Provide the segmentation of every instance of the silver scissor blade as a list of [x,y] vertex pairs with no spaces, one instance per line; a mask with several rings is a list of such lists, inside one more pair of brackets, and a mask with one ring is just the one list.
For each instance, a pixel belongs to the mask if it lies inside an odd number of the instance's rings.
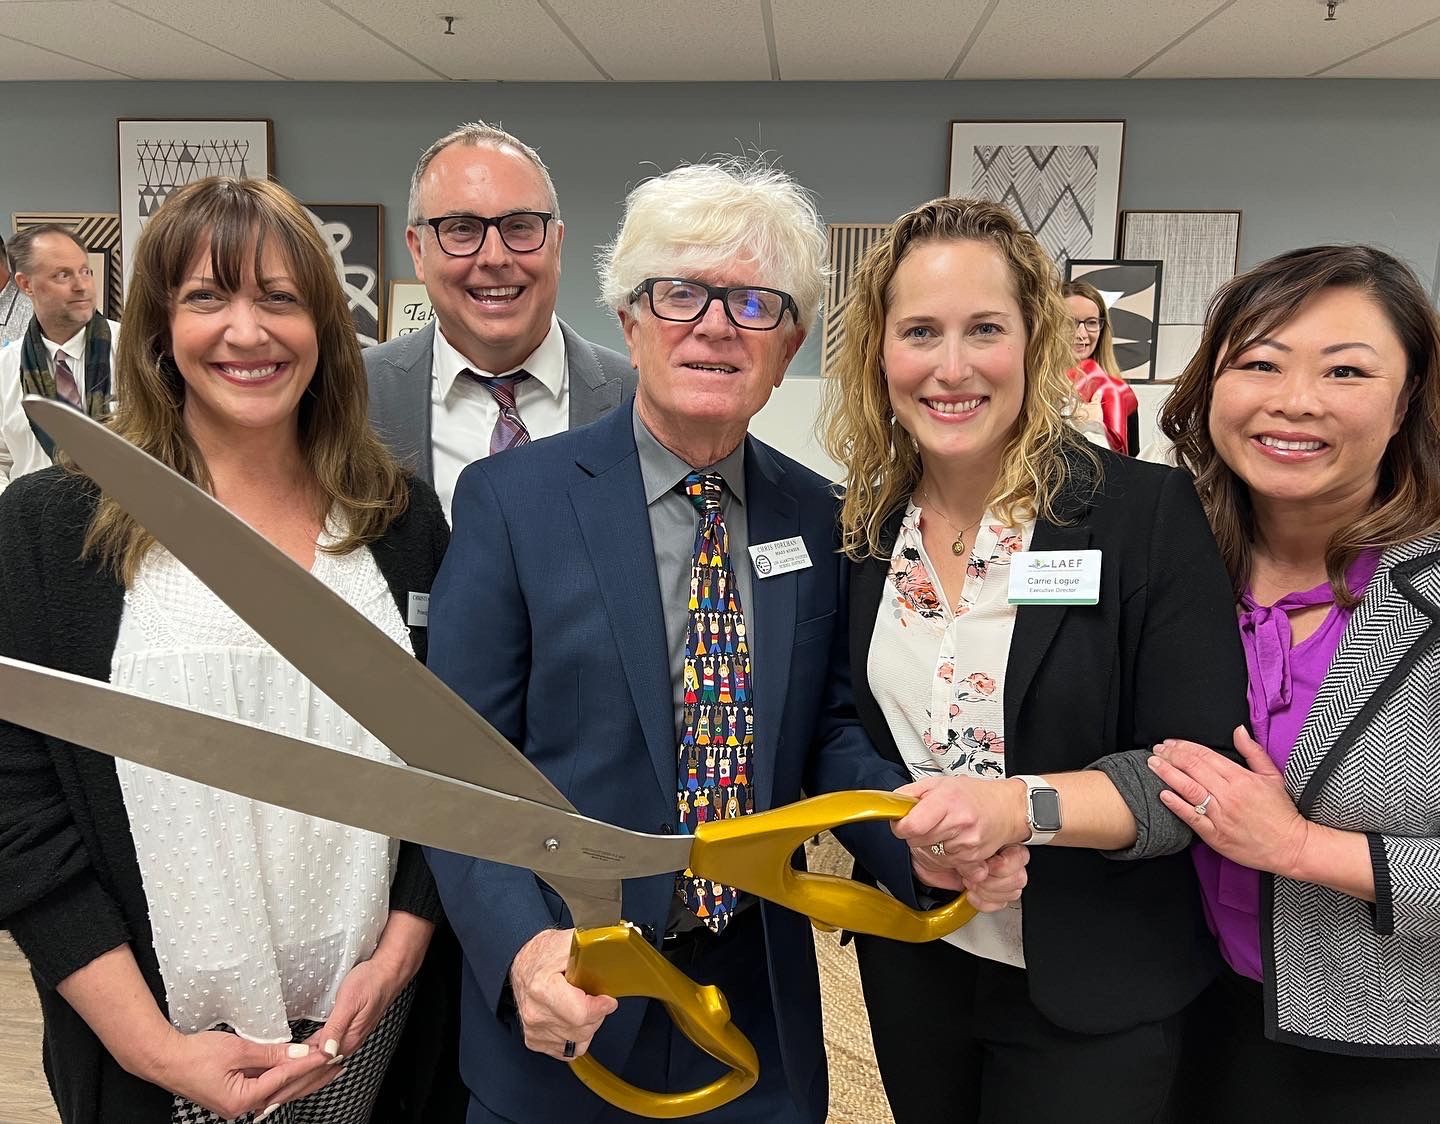
[[[408,766],[366,758],[246,723],[161,702],[86,678],[0,657],[0,718],[60,739],[255,800],[397,838],[529,869],[553,880],[580,925],[613,924],[620,919],[620,878],[669,873],[687,866],[691,840],[683,836],[650,836]],[[573,882],[584,882],[578,895],[569,890]]]
[[388,638],[345,601],[211,497],[161,463],[71,407],[42,397],[26,396],[23,408],[92,479],[277,651],[402,760],[419,768],[573,812],[574,808],[564,795],[495,729],[425,667]]

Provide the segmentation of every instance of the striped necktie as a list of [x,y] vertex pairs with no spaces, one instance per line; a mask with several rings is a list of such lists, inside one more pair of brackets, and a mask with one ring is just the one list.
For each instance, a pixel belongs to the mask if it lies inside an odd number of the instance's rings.
[[83,408],[81,394],[76,380],[63,352],[57,351],[54,358],[54,369],[56,388],[59,397],[76,408]]
[[486,388],[495,399],[498,409],[498,416],[490,438],[489,454],[493,455],[529,443],[531,439],[527,429],[518,412],[515,395],[517,384],[531,377],[526,371],[519,371],[511,375],[494,377],[480,376],[467,369],[466,373]]

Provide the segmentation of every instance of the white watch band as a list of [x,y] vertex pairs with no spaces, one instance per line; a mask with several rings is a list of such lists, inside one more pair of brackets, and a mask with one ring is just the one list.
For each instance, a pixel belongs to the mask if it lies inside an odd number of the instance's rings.
[[1038,789],[1055,793],[1056,807],[1059,808],[1059,792],[1041,777],[1036,775],[1016,775],[1027,787],[1026,810],[1027,822],[1030,828],[1030,835],[1023,843],[1028,846],[1048,845],[1054,838],[1058,831],[1037,831],[1033,810],[1033,794]]

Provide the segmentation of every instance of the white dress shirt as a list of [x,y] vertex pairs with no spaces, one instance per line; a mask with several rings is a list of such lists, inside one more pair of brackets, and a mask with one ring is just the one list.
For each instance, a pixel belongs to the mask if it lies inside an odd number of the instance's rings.
[[499,415],[499,408],[491,392],[476,380],[460,375],[467,369],[482,377],[500,377],[523,369],[532,376],[515,387],[516,408],[532,440],[564,432],[569,426],[569,393],[564,339],[557,319],[552,314],[550,330],[535,351],[514,369],[495,372],[479,369],[449,343],[437,321],[432,357],[432,443],[434,484],[448,521],[458,476],[467,465],[488,455],[491,435]]
[[[0,492],[15,477],[50,466],[51,461],[36,438],[22,406],[23,392],[20,379],[22,341],[18,340],[0,346]],[[42,336],[53,373],[56,353],[64,353],[83,399],[86,386],[84,328],[78,333],[59,345]],[[120,324],[107,320],[111,334],[112,366],[119,340]]]

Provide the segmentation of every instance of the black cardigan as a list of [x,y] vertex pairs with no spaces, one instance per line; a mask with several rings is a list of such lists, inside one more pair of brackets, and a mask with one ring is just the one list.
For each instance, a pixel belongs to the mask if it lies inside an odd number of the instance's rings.
[[[1061,523],[1037,520],[1030,550],[1102,550],[1101,599],[1095,606],[1018,606],[1004,685],[1006,768],[1010,776],[1080,770],[1117,751],[1146,750],[1167,736],[1193,740],[1233,755],[1231,731],[1246,719],[1246,678],[1229,581],[1188,475],[1097,449],[1103,472],[1097,487],[1083,457],[1071,457],[1071,481],[1058,504]],[[1194,998],[1218,970],[1218,955],[1202,914],[1199,892],[1188,852],[1126,862],[1090,849],[1042,845],[1032,849],[1024,907],[1023,941],[1030,994],[1037,1008],[1060,1027],[1083,1033],[1105,1033],[1170,1016]],[[899,761],[899,751],[868,683],[868,654],[902,512],[896,512],[886,525],[886,557],[853,564],[850,588],[851,659],[857,712],[881,754]]]
[[[166,1010],[163,984],[154,951],[143,885],[113,759],[0,720],[0,920],[30,962],[44,1017],[44,1063],[57,1106],[66,1124],[169,1124],[172,1094],[125,1072],[56,989],[58,983],[105,952],[128,943],[161,1010]],[[53,468],[17,479],[0,496],[0,654],[107,682],[123,609],[124,588],[113,573],[79,555],[95,506],[95,487],[84,478]],[[456,1086],[439,1059],[455,1057],[455,1044],[435,1040],[437,1020],[418,1000],[459,987],[436,888],[418,846],[402,844],[392,882],[390,906],[441,923],[419,982],[412,1031],[426,1037],[425,1086],[417,1084],[415,1062],[392,1066],[379,1119],[438,1119],[423,1103],[432,1093],[428,1085]],[[411,480],[409,508],[370,549],[404,617],[410,591],[428,592],[448,541],[448,527],[432,488]],[[411,627],[411,641],[420,660],[426,655],[426,631]],[[403,1041],[397,1059],[411,1056]]]

